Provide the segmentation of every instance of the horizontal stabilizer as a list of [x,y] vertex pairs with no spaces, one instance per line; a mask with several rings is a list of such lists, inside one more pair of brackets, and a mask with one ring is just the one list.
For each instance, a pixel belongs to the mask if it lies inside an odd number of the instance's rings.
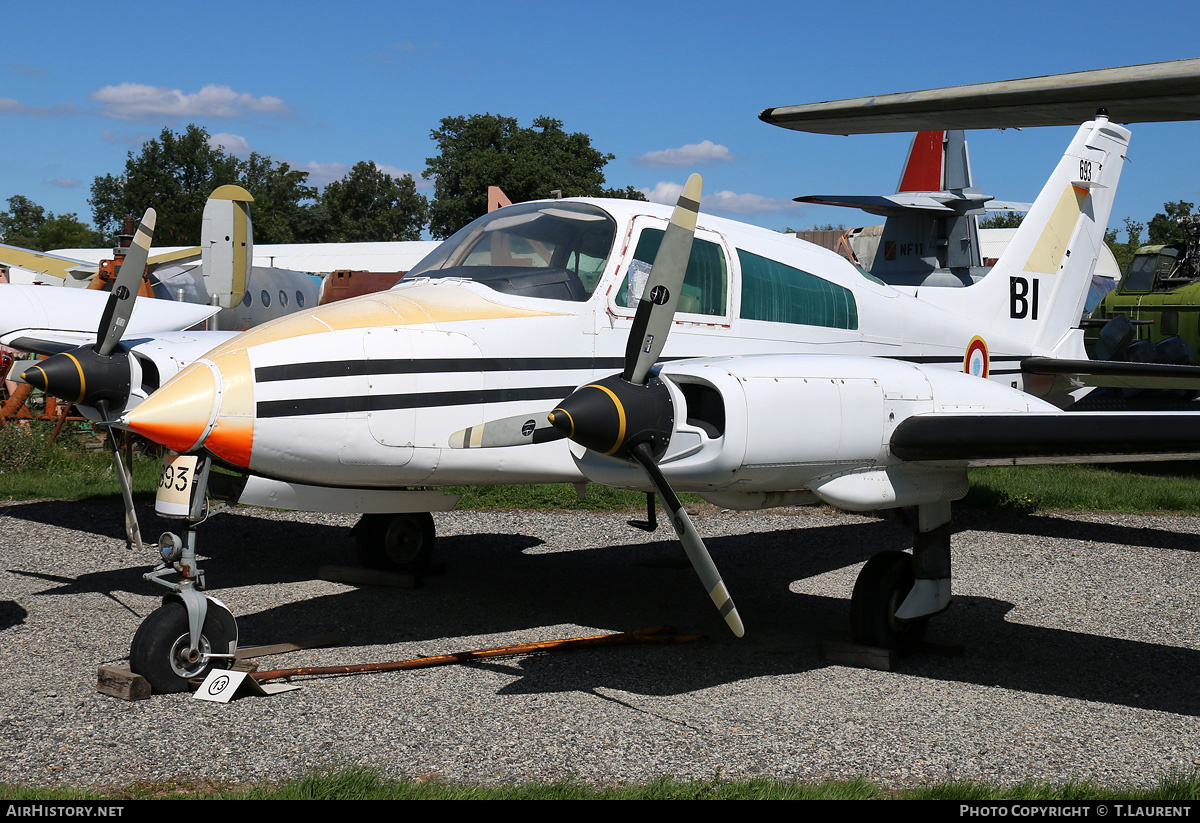
[[898,215],[913,212],[929,213],[930,212],[951,214],[955,211],[933,197],[906,194],[897,196],[877,195],[812,195],[793,198],[797,202],[833,206],[858,208],[873,214],[886,215]]
[[1162,459],[1197,459],[1200,455],[1200,413],[1169,413],[1063,412],[1055,414],[930,414],[911,416],[895,428],[889,444],[894,456],[907,461],[952,463],[957,465],[982,466],[1084,462],[1121,462]]
[[1091,118],[1100,107],[1107,107],[1114,122],[1127,123],[1200,120],[1200,57],[1182,60],[1096,70],[765,109],[758,116],[766,122],[793,130],[840,135],[949,129],[1006,128],[1078,124]]
[[1072,377],[1082,386],[1123,388],[1200,390],[1200,366],[1177,365],[1115,361],[1070,360],[1043,357],[1031,357],[1022,361],[1022,373],[1035,375]]

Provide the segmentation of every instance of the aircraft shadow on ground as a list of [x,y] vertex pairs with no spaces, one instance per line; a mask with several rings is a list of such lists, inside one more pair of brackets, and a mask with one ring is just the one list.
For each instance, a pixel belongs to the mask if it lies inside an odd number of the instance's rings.
[[979,510],[955,511],[953,527],[955,531],[976,530],[999,533],[1042,536],[1057,539],[1065,539],[1160,549],[1200,552],[1200,538],[1197,534],[1145,527],[1059,518],[1051,516]]
[[[244,644],[266,643],[332,631],[343,637],[344,663],[358,662],[355,647],[419,642],[422,655],[467,650],[461,638],[522,632],[543,640],[563,635],[560,625],[596,627],[599,633],[671,624],[684,633],[705,632],[709,638],[689,645],[614,648],[482,664],[517,676],[502,692],[532,692],[617,690],[650,695],[677,694],[763,676],[799,674],[829,665],[819,654],[823,640],[849,640],[849,584],[842,597],[796,593],[789,583],[862,562],[879,550],[907,547],[910,535],[893,523],[878,521],[811,527],[798,517],[799,528],[711,538],[707,541],[745,620],[748,635],[740,641],[727,632],[667,528],[650,543],[621,543],[595,550],[538,551],[541,539],[523,534],[479,534],[439,538],[439,554],[447,573],[426,577],[419,589],[361,587],[257,611],[234,590],[247,586],[312,579],[320,565],[347,562],[353,553],[347,528],[239,515],[213,519],[202,528],[203,564],[214,592],[235,608]],[[901,675],[990,686],[1200,716],[1200,651],[1008,622],[1011,603],[983,597],[957,597],[950,611],[933,621],[929,639],[962,644],[961,657],[922,652],[901,662]],[[1119,543],[1189,549],[1190,536],[1154,530],[1031,517],[990,515],[962,518],[961,528],[1003,528],[1009,532]],[[66,578],[15,569],[14,573],[43,577],[53,584],[38,594],[159,592],[139,576],[149,566],[133,566]],[[23,517],[52,523],[62,514],[32,505],[21,507]],[[11,610],[0,612],[1,628],[23,619]]]

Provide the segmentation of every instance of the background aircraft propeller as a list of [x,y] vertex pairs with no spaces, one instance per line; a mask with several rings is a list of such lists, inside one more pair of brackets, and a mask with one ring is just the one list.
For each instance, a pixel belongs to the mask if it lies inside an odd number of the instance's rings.
[[[671,523],[703,585],[734,634],[741,637],[745,631],[736,608],[705,545],[657,464],[665,451],[674,427],[672,402],[665,384],[651,373],[670,332],[685,276],[696,226],[702,183],[700,175],[692,174],[683,188],[639,301],[628,338],[623,372],[581,387],[563,400],[546,418],[556,432],[589,449],[636,462],[642,467],[671,519]],[[449,444],[455,448],[511,446],[556,439],[538,416],[526,414],[497,420],[454,433]]]
[[111,413],[114,406],[124,406],[131,391],[129,353],[118,346],[132,314],[141,280],[146,267],[157,214],[152,208],[146,210],[119,270],[98,326],[96,344],[60,353],[29,367],[22,374],[22,379],[47,393],[73,403],[94,406],[99,412],[113,454],[125,506],[127,543],[141,549],[140,532],[133,503],[130,477],[126,472],[112,425]]

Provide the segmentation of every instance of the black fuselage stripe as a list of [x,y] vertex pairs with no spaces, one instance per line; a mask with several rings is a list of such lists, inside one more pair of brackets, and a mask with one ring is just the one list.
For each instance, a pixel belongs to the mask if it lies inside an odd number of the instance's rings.
[[[589,369],[593,370],[620,369],[625,360],[620,358],[479,358],[419,360],[411,359],[379,360],[326,361],[262,367],[255,370],[256,381],[263,382],[387,374],[418,374]],[[267,418],[393,410],[551,399],[560,400],[572,392],[577,385],[552,387],[507,388],[415,393],[318,397],[260,401],[256,405],[256,417]],[[910,362],[960,362],[957,357],[918,357],[914,358],[893,358]],[[992,373],[1007,373],[1005,369],[998,369],[994,360]]]
[[267,418],[443,407],[522,401],[547,400],[560,400],[576,389],[576,385],[553,387],[508,388],[400,394],[302,398],[286,400],[261,401],[256,404],[256,417]]
[[581,370],[620,369],[625,361],[621,357],[533,357],[525,358],[393,359],[323,361],[259,367],[255,369],[256,382],[269,382],[347,376],[362,376],[392,374],[415,374],[565,370]]
[[[416,374],[566,370],[619,370],[625,365],[625,359],[621,357],[533,357],[525,358],[391,359],[321,361],[260,367],[255,369],[255,380],[260,383],[348,376],[366,376],[392,374]],[[890,358],[919,364],[958,363],[963,359],[958,356],[912,356]],[[992,372],[1004,371],[999,365],[1008,361],[1019,362],[1019,358],[992,358]],[[660,363],[686,358],[659,358]]]

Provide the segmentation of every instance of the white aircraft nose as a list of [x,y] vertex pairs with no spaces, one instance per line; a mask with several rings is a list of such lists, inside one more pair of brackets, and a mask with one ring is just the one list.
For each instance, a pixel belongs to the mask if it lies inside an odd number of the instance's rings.
[[202,361],[188,366],[161,388],[127,414],[122,421],[129,429],[173,450],[182,453],[193,451],[201,445],[210,431],[216,410],[219,391],[217,374],[209,364]]
[[254,413],[254,396],[253,377],[246,348],[235,348],[188,366],[125,416],[122,422],[130,429],[179,453],[195,451],[201,447],[234,465],[249,467],[253,443]]

